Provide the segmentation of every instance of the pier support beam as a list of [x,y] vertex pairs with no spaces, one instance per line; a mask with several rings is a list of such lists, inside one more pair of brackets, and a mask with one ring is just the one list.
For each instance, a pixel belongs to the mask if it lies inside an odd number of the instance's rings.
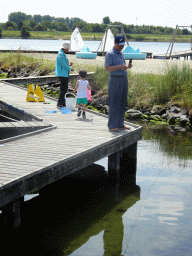
[[108,157],[108,172],[109,182],[114,185],[120,184],[121,187],[125,189],[133,188],[136,184],[136,180],[137,160],[137,143],[134,143],[126,148],[113,154]]
[[21,223],[21,211],[24,200],[24,197],[20,197],[22,198],[17,199],[10,203],[6,205],[2,208],[2,212],[4,224],[4,227],[9,230],[11,230],[15,229],[19,227]]

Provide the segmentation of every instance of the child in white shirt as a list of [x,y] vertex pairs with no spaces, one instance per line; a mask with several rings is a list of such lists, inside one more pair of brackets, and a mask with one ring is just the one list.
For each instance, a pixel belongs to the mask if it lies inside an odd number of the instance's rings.
[[77,90],[77,105],[78,109],[77,116],[80,117],[82,111],[81,109],[81,105],[82,103],[83,112],[82,117],[85,118],[86,118],[85,112],[86,110],[86,104],[88,103],[87,96],[87,87],[90,91],[90,86],[88,81],[86,80],[87,72],[86,70],[80,70],[79,72],[80,80],[78,80],[74,89],[73,92],[74,94]]

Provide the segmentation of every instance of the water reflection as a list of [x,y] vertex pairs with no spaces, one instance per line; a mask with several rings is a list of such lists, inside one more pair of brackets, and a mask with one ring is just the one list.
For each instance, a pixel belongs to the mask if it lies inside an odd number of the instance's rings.
[[[39,196],[25,202],[24,215],[22,221],[21,229],[13,238],[14,242],[17,241],[14,251],[19,250],[20,254],[26,250],[22,247],[30,248],[30,252],[35,255],[64,255],[68,256],[93,255],[93,251],[95,246],[95,255],[99,255],[111,256],[109,255],[121,256],[124,233],[124,226],[122,217],[128,209],[140,199],[140,188],[136,186],[130,190],[120,190],[117,203],[116,196],[116,188],[112,188],[108,183],[106,170],[102,167],[98,165],[92,165],[91,169],[79,172],[45,188],[40,191]],[[9,240],[10,242],[10,234],[8,234]],[[97,244],[95,241],[101,241]]]
[[[107,173],[105,168],[97,168],[87,173],[79,173],[67,178],[60,182],[43,189],[38,197],[26,202],[24,213],[23,233],[12,241],[16,241],[15,254],[17,249],[20,255],[26,255],[26,247],[33,255],[84,256],[90,255],[101,256],[130,256],[155,256],[164,255],[185,256],[192,255],[191,235],[192,231],[192,191],[191,187],[192,181],[192,156],[185,151],[192,147],[192,142],[190,134],[171,135],[167,130],[151,130],[147,132],[143,130],[143,140],[138,143],[136,185],[135,190],[129,191],[121,191],[118,202],[116,202],[116,195],[107,182]],[[10,233],[6,238],[11,244]],[[102,165],[107,166],[107,162],[105,158]]]
[[162,127],[158,129],[155,127],[144,126],[143,135],[143,140],[152,141],[150,142],[156,143],[156,148],[169,156],[173,157],[177,157],[181,159],[191,159],[192,153],[192,133],[190,132],[178,132],[174,134],[172,132],[169,128],[170,127]]

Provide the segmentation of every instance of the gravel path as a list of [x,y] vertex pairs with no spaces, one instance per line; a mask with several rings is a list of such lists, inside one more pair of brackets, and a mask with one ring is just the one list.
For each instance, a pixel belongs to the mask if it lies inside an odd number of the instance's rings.
[[[160,74],[169,66],[175,64],[179,64],[177,65],[182,67],[183,63],[189,64],[192,69],[192,61],[188,60],[178,60],[176,59],[172,60],[152,59],[146,59],[144,60],[133,60],[133,66],[131,70],[131,71],[135,73],[149,73]],[[81,66],[84,67],[84,65],[91,65],[104,66],[104,63],[105,57],[101,56],[97,56],[96,59],[81,59],[76,57],[76,55],[72,55],[68,54],[67,56],[70,62],[76,63]],[[55,61],[56,59],[57,54],[43,53],[34,53],[32,54],[34,58],[46,59]],[[125,62],[128,63],[128,60]]]

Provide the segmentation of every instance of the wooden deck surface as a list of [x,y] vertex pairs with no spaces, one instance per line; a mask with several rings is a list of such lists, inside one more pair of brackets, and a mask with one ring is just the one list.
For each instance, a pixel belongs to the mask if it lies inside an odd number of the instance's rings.
[[96,114],[93,112],[87,112],[87,116],[85,120],[77,117],[76,111],[73,111],[72,114],[62,114],[58,109],[57,113],[46,113],[45,107],[52,109],[56,109],[56,102],[45,97],[46,102],[52,102],[49,104],[44,104],[41,102],[26,102],[26,90],[17,87],[7,83],[0,82],[0,100],[32,115],[36,116],[46,124],[52,124],[58,128],[30,136],[18,139],[0,145],[0,207],[31,192],[70,174],[100,159],[110,155],[136,142],[142,138],[142,127],[129,123],[131,130],[127,131],[123,130],[119,132],[109,132],[107,126],[108,119],[103,115]]
[[154,54],[153,57],[157,59],[158,58],[178,58],[183,57],[192,56],[192,50],[187,50],[189,51],[182,51],[176,52],[172,52],[170,56],[170,53],[166,54],[168,55],[164,54]]

